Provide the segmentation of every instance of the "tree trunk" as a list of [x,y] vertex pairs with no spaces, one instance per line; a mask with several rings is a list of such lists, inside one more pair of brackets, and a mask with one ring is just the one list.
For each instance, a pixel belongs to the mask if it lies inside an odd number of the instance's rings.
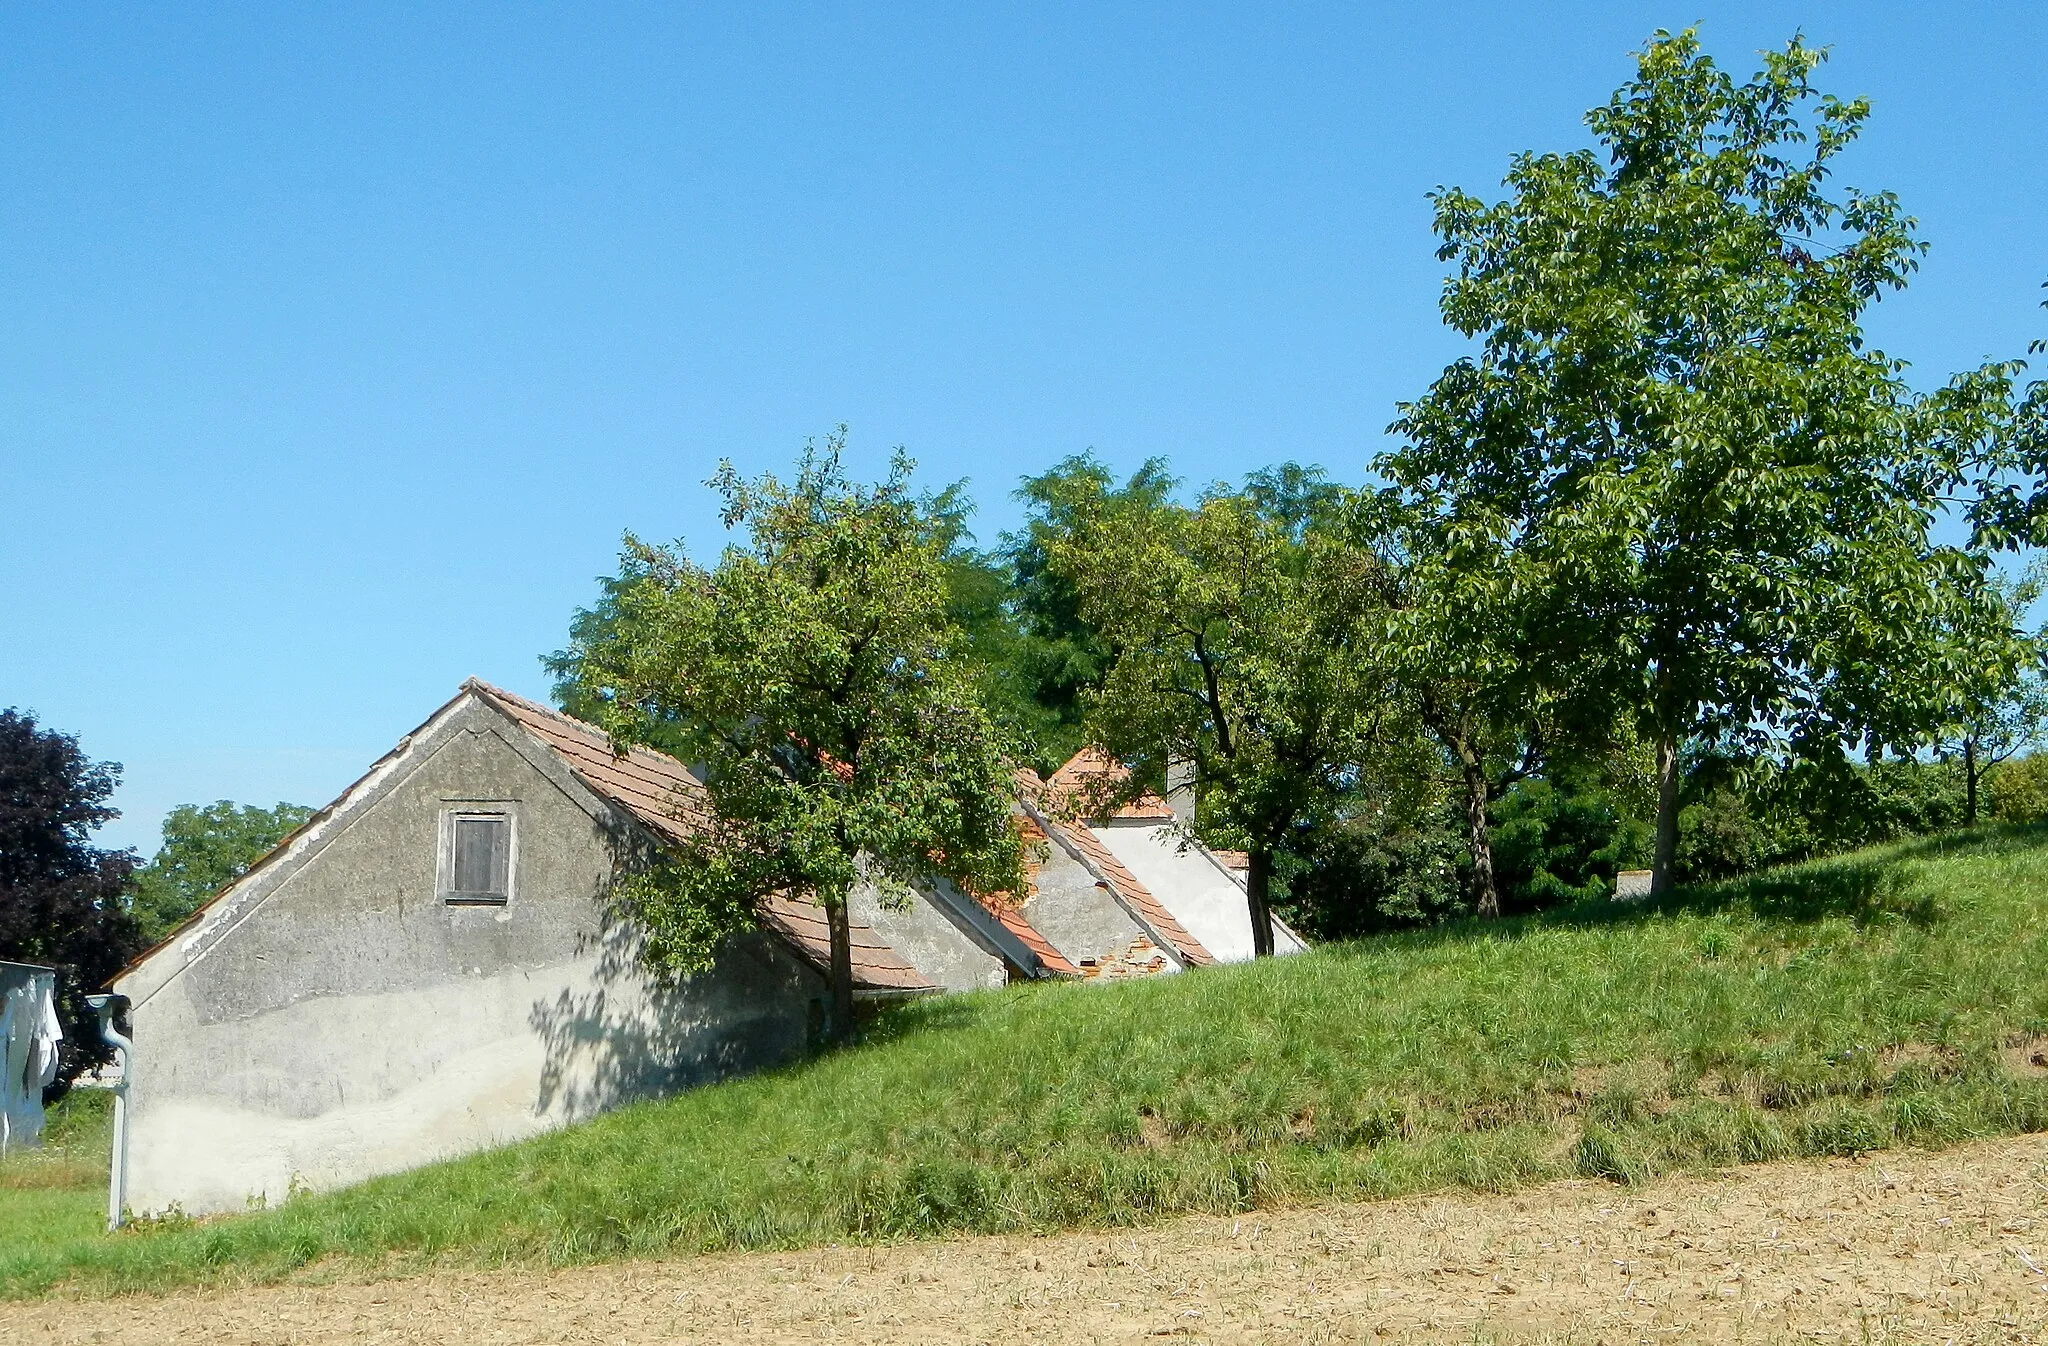
[[825,903],[830,940],[832,1010],[829,1031],[831,1041],[838,1046],[853,1041],[854,1018],[853,982],[850,937],[850,921],[846,896],[842,894],[837,900]]
[[1978,818],[1978,803],[1979,769],[1974,738],[1966,737],[1963,741],[1963,751],[1966,776],[1966,827],[1976,827]]
[[1489,825],[1486,812],[1490,791],[1483,764],[1469,753],[1461,753],[1461,768],[1465,789],[1465,798],[1468,826],[1468,846],[1472,863],[1472,889],[1477,915],[1487,918],[1500,916],[1500,907],[1491,851]]
[[1272,859],[1270,850],[1255,845],[1248,853],[1247,893],[1255,957],[1262,958],[1273,956],[1274,948],[1274,933],[1270,905]]
[[1671,890],[1678,836],[1679,774],[1678,769],[1678,745],[1676,735],[1668,729],[1660,732],[1656,748],[1658,780],[1658,798],[1651,895],[1661,895]]

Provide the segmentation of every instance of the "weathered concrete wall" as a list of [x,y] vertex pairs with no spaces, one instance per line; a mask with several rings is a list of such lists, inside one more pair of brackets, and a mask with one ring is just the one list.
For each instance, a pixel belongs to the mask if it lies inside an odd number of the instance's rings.
[[1023,910],[1026,919],[1070,961],[1079,964],[1085,959],[1108,959],[1123,954],[1144,932],[1109,892],[1099,886],[1093,874],[1057,842],[1049,842],[1044,860],[1036,876],[1036,891]]
[[[1092,826],[1095,835],[1205,948],[1221,962],[1247,961],[1254,956],[1246,892],[1214,860],[1192,845],[1183,849],[1180,835],[1170,824],[1112,822]],[[1304,946],[1282,929],[1275,929],[1275,953],[1286,954],[1302,951]]]
[[[634,964],[630,930],[605,928],[600,900],[622,824],[562,773],[548,774],[512,745],[523,733],[490,709],[471,702],[412,749],[420,759],[382,797],[337,820],[338,831],[257,901],[223,904],[218,917],[124,978],[137,1042],[131,1091],[130,1206],[142,1212],[177,1204],[190,1214],[281,1199],[292,1185],[323,1189],[531,1134],[627,1101],[789,1059],[803,1051],[824,984],[806,964],[765,935],[732,952],[712,973],[672,992],[651,985]],[[447,906],[436,892],[441,813],[486,802],[515,815],[512,897],[504,907]]]
[[938,906],[930,895],[916,891],[901,905],[885,903],[876,887],[864,885],[851,895],[847,906],[852,920],[869,925],[889,946],[927,978],[951,992],[1004,985],[1008,977],[1004,960],[976,935]]

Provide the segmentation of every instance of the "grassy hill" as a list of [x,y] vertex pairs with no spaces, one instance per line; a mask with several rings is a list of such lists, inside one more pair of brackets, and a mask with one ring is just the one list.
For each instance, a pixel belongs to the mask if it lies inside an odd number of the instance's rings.
[[[2048,833],[2022,829],[1887,847],[1682,893],[1658,905],[1595,904],[1532,918],[1336,946],[1293,959],[1120,985],[1021,987],[923,1003],[893,1015],[861,1046],[785,1070],[622,1111],[537,1140],[243,1216],[99,1236],[78,1223],[32,1236],[11,1201],[54,1199],[48,1187],[12,1188],[0,1169],[0,1290],[21,1296],[70,1280],[85,1289],[145,1288],[223,1277],[277,1277],[312,1264],[396,1271],[429,1264],[558,1263],[636,1255],[1140,1221],[1161,1215],[1390,1195],[1456,1185],[1500,1190],[1569,1174],[1635,1181],[1663,1171],[2044,1129],[2048,1127]],[[90,1212],[103,1189],[76,1186],[59,1194]]]

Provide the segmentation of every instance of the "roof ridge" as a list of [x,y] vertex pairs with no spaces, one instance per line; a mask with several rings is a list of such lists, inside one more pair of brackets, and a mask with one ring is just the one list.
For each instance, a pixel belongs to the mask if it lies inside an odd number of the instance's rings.
[[[507,702],[578,728],[590,730],[611,739],[609,733],[601,726],[568,714],[557,708],[514,693],[473,676],[464,680],[461,690],[481,693],[492,698]],[[642,747],[646,745],[628,745],[629,749],[633,747]],[[658,748],[646,750],[659,753]]]

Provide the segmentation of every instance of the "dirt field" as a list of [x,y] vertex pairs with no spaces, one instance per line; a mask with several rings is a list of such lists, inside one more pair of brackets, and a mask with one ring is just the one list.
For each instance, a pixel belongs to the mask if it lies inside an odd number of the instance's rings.
[[2028,1342],[2048,1339],[2048,1137],[2032,1136],[1935,1154],[1891,1153],[1859,1161],[1764,1166],[1629,1190],[1600,1182],[1570,1182],[1512,1197],[1460,1196],[1178,1222],[1129,1234],[983,1239],[882,1248],[726,1256],[536,1273],[448,1273],[384,1283],[278,1287],[97,1302],[57,1299],[0,1309],[0,1340],[30,1343],[283,1343],[1004,1342],[1126,1342],[1173,1336],[1222,1341],[1733,1341]]

